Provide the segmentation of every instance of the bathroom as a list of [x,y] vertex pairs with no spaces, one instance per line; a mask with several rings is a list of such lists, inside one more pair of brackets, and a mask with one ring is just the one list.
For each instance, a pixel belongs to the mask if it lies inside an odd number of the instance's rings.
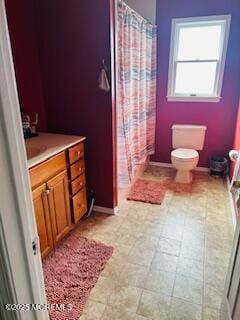
[[[5,4],[19,103],[24,112],[34,121],[36,112],[38,116],[37,131],[78,137],[66,143],[66,152],[83,141],[80,137],[86,137],[84,144],[85,176],[87,188],[94,191],[94,211],[90,218],[80,220],[74,230],[83,236],[113,248],[113,253],[98,279],[82,312],[81,319],[214,319],[219,319],[221,294],[223,290],[232,244],[233,228],[238,229],[238,218],[235,214],[229,191],[232,175],[237,181],[237,176],[233,173],[234,165],[230,164],[230,173],[226,180],[207,175],[212,155],[228,157],[229,150],[239,150],[239,118],[238,114],[240,78],[239,40],[240,32],[240,5],[238,0],[226,0],[206,2],[151,0],[126,0],[127,5],[152,24],[157,26],[156,63],[156,76],[155,145],[154,154],[148,154],[139,173],[128,187],[132,187],[133,183],[140,175],[143,180],[165,183],[167,190],[162,205],[126,200],[119,191],[118,178],[119,164],[117,154],[118,142],[116,134],[118,102],[116,98],[118,69],[116,22],[117,16],[117,2],[112,0],[92,1],[22,1],[6,0]],[[197,101],[196,96],[184,101],[175,101],[169,97],[169,68],[172,19],[224,16],[231,16],[228,42],[226,33],[226,59],[223,71],[222,88],[216,101]],[[204,132],[201,136],[203,145],[189,148],[199,152],[199,160],[194,165],[193,179],[190,183],[173,182],[177,173],[172,164],[171,153],[173,149],[173,125],[201,126]],[[35,277],[34,301],[47,301],[41,286],[44,277],[40,271],[40,277]],[[111,87],[109,91],[99,90],[98,77],[103,68]],[[231,318],[238,319],[239,304],[237,302]],[[47,319],[47,313],[36,314],[37,319]],[[35,239],[35,228],[30,231],[29,239]],[[33,319],[33,315],[26,312],[24,319]],[[69,228],[65,228],[63,235],[73,232]],[[19,303],[27,303],[31,300],[18,299]],[[28,260],[34,259],[27,248]],[[29,219],[34,210],[29,206]],[[25,140],[30,144],[37,140],[32,139]],[[222,236],[221,243],[217,241],[220,232]],[[38,251],[39,266],[42,260]],[[10,128],[3,136],[11,134]],[[25,196],[31,200],[31,193]],[[68,175],[63,181],[72,178]],[[18,110],[17,121],[21,114]]]

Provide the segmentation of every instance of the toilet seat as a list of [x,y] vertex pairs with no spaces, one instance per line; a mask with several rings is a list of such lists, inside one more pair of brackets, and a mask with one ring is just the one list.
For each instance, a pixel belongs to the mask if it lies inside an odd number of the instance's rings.
[[186,162],[191,161],[199,157],[198,152],[196,150],[192,149],[187,149],[179,148],[177,149],[176,149],[171,152],[171,156],[177,160],[182,162]]

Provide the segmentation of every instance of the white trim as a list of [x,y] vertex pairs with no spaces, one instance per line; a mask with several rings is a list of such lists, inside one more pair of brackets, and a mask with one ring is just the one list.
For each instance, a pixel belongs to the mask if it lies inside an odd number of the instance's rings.
[[[16,294],[14,285],[12,277],[10,272],[9,271],[11,268],[9,264],[9,262],[7,250],[7,245],[5,241],[4,232],[2,223],[1,218],[1,214],[0,216],[0,258],[1,256],[0,263],[0,281],[2,289],[0,292],[0,305],[2,306],[9,303],[12,303],[17,300],[16,298]],[[16,314],[12,314],[7,311],[1,310],[0,311],[0,317],[1,317],[7,320],[18,319],[18,317]]]
[[167,96],[167,100],[170,102],[207,102],[218,103],[223,98],[219,97],[209,97],[203,96],[205,97],[195,96],[180,96],[174,95],[176,96]]
[[[198,17],[182,18],[172,19],[172,24],[170,46],[169,62],[168,79],[167,100],[170,101],[189,102],[219,102],[221,98],[221,94],[223,81],[224,72],[228,43],[230,27],[231,19],[231,15],[220,15],[218,16],[210,16]],[[222,25],[221,53],[221,55],[217,61],[218,66],[216,71],[216,75],[214,87],[214,94],[209,96],[209,95],[187,95],[182,94],[182,95],[174,93],[175,82],[176,74],[176,63],[181,62],[177,60],[177,51],[179,43],[179,31],[181,27],[203,26],[206,25],[217,25]],[[192,60],[187,63],[196,62],[208,62],[208,60]]]
[[[161,167],[170,168],[174,168],[174,167],[171,163],[157,162],[150,161],[149,164],[149,165]],[[193,171],[204,172],[209,172],[210,170],[209,168],[203,167],[197,167],[193,169]]]
[[236,210],[233,197],[231,191],[231,183],[229,177],[227,177],[227,186],[229,198],[230,203],[230,207],[232,216],[232,221],[234,229],[236,228],[237,220],[236,214]]
[[233,274],[236,260],[237,253],[239,240],[240,238],[240,218],[238,217],[236,217],[236,225],[235,229],[233,242],[229,265],[226,279],[225,292],[225,300],[226,298],[224,305],[227,309],[227,315],[229,320],[232,319],[231,314],[232,316],[232,311],[230,306],[228,296],[229,298],[229,293]]
[[[1,238],[1,242],[4,247],[6,254],[2,256],[4,263],[7,275],[11,281],[6,281],[4,290],[9,290],[9,292],[15,292],[15,303],[46,303],[46,299],[40,253],[33,255],[32,245],[32,241],[38,238],[33,207],[26,155],[22,130],[20,112],[17,90],[9,37],[4,0],[0,0],[0,95],[1,99],[0,108],[0,180],[2,186],[0,196]],[[48,311],[24,311],[17,314],[17,319],[32,320],[49,320]]]
[[195,167],[197,168],[193,169],[193,171],[202,172],[204,172],[209,173],[210,171],[210,169],[205,167]]
[[174,168],[172,164],[171,163],[157,162],[151,161],[150,160],[149,165],[161,167],[170,168]]
[[111,59],[114,64],[115,77],[114,81],[115,85],[115,122],[116,126],[115,137],[116,148],[115,146],[116,167],[116,183],[117,201],[117,205],[119,205],[121,201],[119,200],[121,200],[119,196],[119,171],[120,173],[119,166],[119,145],[118,124],[118,115],[120,111],[120,108],[118,108],[118,97],[117,93],[119,90],[119,86],[118,82],[119,74],[118,66],[119,62],[118,49],[119,51],[118,42],[118,11],[118,0],[112,0],[114,3],[114,9],[113,7],[114,15],[114,26],[110,29],[114,31],[114,42],[112,46],[112,52],[111,52],[113,59]]
[[230,303],[229,305],[228,300],[226,296],[224,296],[223,303],[224,305],[225,303],[225,307],[227,311],[225,312],[227,313],[226,316],[229,317],[225,320],[232,320],[231,312],[230,307]]
[[118,207],[113,208],[109,208],[100,206],[94,206],[93,209],[93,211],[100,212],[98,213],[103,213],[111,215],[116,215],[118,213],[119,209]]

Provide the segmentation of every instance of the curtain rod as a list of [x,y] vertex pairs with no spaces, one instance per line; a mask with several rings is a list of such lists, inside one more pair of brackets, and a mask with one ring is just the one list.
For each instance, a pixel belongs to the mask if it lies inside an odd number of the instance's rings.
[[122,0],[118,0],[118,2],[122,3],[137,16],[147,23],[148,24],[149,24],[154,27],[157,27],[157,25],[152,23],[145,18],[139,13],[128,5],[127,3]]

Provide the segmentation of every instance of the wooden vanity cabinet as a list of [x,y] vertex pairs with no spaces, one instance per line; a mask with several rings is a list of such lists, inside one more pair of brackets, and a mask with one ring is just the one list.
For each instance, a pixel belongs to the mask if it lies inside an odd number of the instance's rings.
[[40,244],[40,248],[42,257],[45,257],[51,250],[72,228],[71,215],[70,207],[67,168],[65,152],[64,152],[38,165],[30,170],[30,177],[33,191],[32,192],[37,226]]
[[87,203],[85,170],[84,153],[84,145],[82,141],[73,146],[30,169],[29,171],[32,189],[32,194],[34,207],[42,257],[47,256],[52,249],[73,227],[83,216],[87,211]]

